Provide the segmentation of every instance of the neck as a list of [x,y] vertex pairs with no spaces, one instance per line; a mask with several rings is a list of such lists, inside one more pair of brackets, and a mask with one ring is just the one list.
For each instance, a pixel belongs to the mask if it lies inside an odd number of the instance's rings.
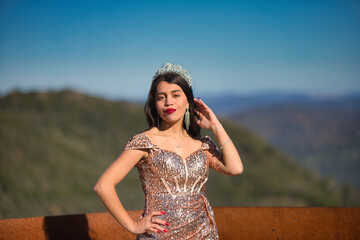
[[176,123],[172,124],[162,121],[160,125],[159,131],[163,133],[164,134],[176,137],[181,137],[186,136],[188,135],[186,131],[183,127],[183,123],[184,122],[180,121]]

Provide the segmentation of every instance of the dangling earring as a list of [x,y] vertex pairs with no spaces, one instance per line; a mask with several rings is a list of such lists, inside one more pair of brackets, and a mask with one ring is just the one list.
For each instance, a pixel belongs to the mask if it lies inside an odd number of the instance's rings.
[[188,131],[189,129],[190,123],[190,119],[189,106],[187,106],[184,119],[185,123],[186,130]]
[[160,119],[159,115],[157,115],[157,126],[159,130],[160,128],[160,123],[159,119]]

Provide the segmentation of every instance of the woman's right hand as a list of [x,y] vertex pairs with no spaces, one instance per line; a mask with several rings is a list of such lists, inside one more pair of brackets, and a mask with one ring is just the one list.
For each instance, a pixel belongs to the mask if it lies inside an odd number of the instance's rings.
[[135,234],[139,234],[155,232],[158,233],[165,232],[169,232],[161,225],[168,226],[170,225],[164,220],[163,220],[153,217],[165,214],[167,214],[165,212],[161,211],[152,211],[151,213],[144,217],[139,218],[134,224],[134,228],[132,232]]

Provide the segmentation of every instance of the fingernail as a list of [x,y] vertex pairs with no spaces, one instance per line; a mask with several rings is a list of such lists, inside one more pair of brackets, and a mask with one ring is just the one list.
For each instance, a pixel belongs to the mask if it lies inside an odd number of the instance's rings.
[[159,230],[156,232],[161,233]]
[[159,212],[162,214],[166,214],[167,213],[163,211]]
[[165,222],[165,225],[169,226],[169,223]]
[[162,231],[167,232],[169,231],[165,229]]

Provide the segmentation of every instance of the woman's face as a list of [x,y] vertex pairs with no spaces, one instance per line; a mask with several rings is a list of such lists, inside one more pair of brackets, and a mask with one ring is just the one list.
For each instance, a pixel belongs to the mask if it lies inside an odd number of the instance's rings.
[[183,121],[183,119],[188,103],[187,98],[181,87],[176,84],[169,83],[165,81],[161,81],[158,85],[156,90],[155,97],[155,103],[157,111],[160,117],[165,121],[171,123],[175,123],[179,121]]

